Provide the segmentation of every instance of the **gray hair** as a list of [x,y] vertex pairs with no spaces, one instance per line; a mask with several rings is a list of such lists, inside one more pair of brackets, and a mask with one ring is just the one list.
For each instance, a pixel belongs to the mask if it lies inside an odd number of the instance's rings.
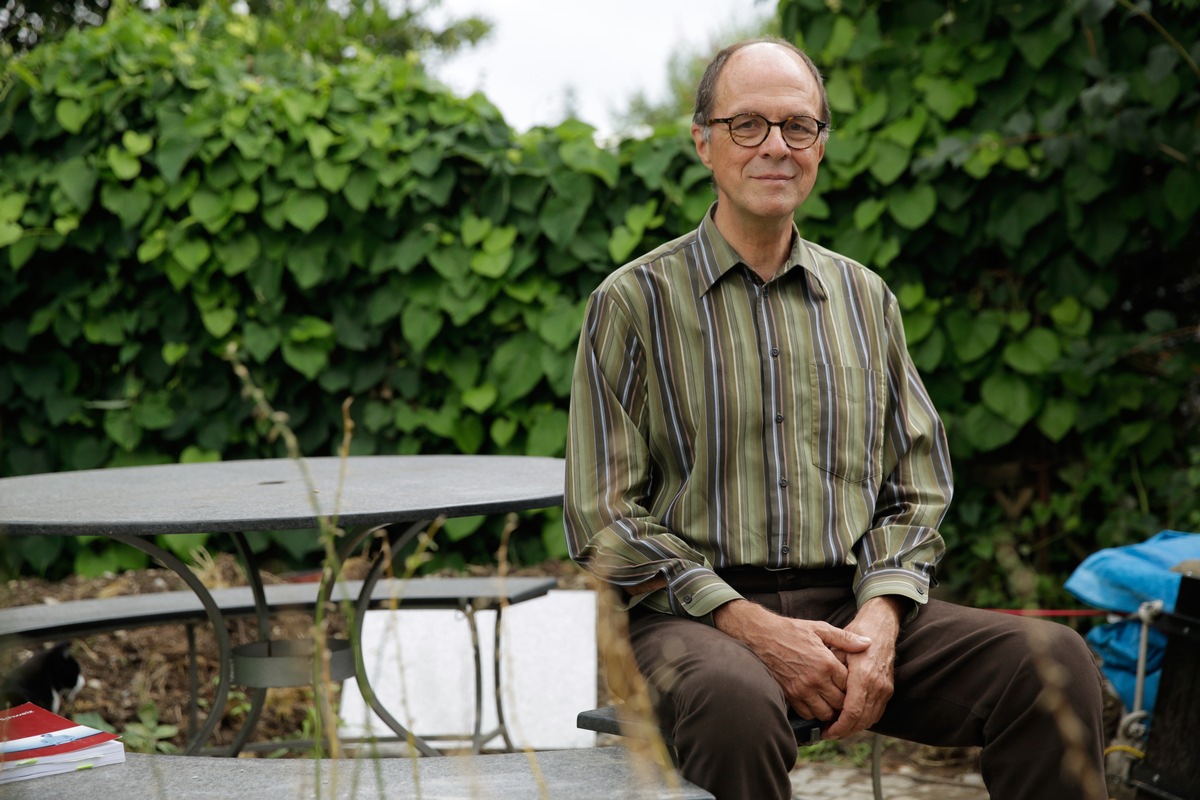
[[[811,72],[819,89],[822,122],[830,122],[831,116],[827,95],[823,79],[816,65],[806,53],[791,42],[778,37],[766,36],[733,44],[719,51],[706,68],[697,89],[693,123],[703,128],[703,138],[707,142],[711,133],[707,123],[712,116],[716,98],[717,85],[724,68],[731,57],[740,50],[750,45],[766,43],[782,46],[798,56]],[[827,138],[829,128],[822,130],[822,138]]]

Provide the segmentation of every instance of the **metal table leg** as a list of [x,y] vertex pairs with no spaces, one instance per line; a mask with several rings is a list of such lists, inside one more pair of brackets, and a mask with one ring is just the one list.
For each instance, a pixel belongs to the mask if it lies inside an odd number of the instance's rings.
[[112,538],[145,553],[176,573],[192,590],[201,602],[213,628],[219,653],[218,680],[213,704],[204,724],[194,738],[190,739],[184,751],[184,755],[195,755],[211,737],[219,721],[227,700],[231,676],[232,662],[232,647],[223,615],[208,590],[195,574],[178,558],[145,538],[123,534],[109,534]]

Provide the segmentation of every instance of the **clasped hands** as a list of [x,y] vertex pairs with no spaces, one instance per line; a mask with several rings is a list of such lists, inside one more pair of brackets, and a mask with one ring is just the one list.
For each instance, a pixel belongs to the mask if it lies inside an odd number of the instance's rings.
[[840,739],[876,724],[893,692],[895,645],[901,618],[901,605],[889,597],[877,597],[864,602],[853,620],[843,629],[824,622],[783,617],[747,600],[734,600],[718,608],[714,614],[715,627],[745,643],[763,661],[782,688],[791,707],[801,716],[829,723],[822,734],[824,739]]

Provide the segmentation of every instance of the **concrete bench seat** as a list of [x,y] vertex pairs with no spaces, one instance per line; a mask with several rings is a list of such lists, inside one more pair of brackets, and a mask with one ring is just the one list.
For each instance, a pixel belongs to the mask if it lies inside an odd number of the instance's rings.
[[[19,606],[0,609],[0,645],[29,644],[164,624],[205,622],[207,618],[203,605],[193,592],[185,590],[72,601],[61,603]],[[372,590],[372,608],[387,607],[394,598],[400,608],[459,608],[469,603],[477,607],[502,602],[513,604],[545,594],[556,582],[551,578],[455,577],[380,580]],[[268,608],[272,613],[290,610],[312,611],[317,604],[318,583],[296,583],[264,586]],[[212,597],[226,618],[252,616],[255,612],[253,595],[249,586],[210,590]],[[343,581],[335,585],[332,600],[356,602],[363,581]]]
[[19,800],[111,800],[115,797],[142,797],[160,800],[228,800],[232,798],[283,800],[367,800],[371,798],[420,798],[424,800],[614,800],[711,800],[714,796],[618,746],[571,750],[421,759],[391,758],[350,760],[272,759],[215,759],[198,757],[128,754],[126,763],[81,772],[42,777],[5,786],[4,797]]

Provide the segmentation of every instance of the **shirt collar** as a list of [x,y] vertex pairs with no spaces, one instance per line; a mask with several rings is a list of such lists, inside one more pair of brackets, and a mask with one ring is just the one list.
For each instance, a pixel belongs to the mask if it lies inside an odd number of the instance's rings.
[[[706,294],[715,284],[731,270],[745,263],[720,232],[713,219],[717,203],[713,203],[705,214],[700,224],[699,233],[702,249],[702,256],[696,276],[697,288],[700,295]],[[807,243],[800,236],[794,222],[792,228],[792,247],[788,259],[776,275],[776,280],[796,267],[803,268],[810,290],[817,299],[825,299],[826,293],[816,269],[815,258]]]

